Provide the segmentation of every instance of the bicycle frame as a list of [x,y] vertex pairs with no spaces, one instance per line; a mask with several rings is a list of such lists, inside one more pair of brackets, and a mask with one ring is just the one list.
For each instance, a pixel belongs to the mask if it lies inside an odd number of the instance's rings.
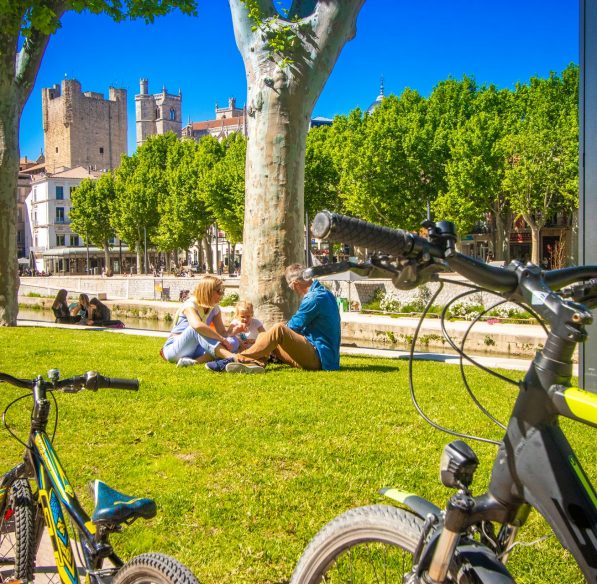
[[[63,512],[64,508],[73,521],[80,535],[86,571],[93,571],[100,568],[104,557],[108,556],[117,568],[124,564],[105,543],[97,540],[95,526],[81,506],[55,450],[47,434],[42,431],[35,431],[32,435],[30,457],[38,487],[38,501],[43,511],[43,519],[51,539],[59,575],[63,584],[77,584],[79,580],[76,564]],[[41,529],[38,529],[38,545],[41,535]]]

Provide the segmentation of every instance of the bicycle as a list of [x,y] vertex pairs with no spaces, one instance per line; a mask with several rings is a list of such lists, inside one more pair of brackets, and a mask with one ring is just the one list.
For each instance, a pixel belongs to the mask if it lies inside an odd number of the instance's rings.
[[[76,393],[84,389],[95,391],[101,388],[138,390],[139,384],[135,379],[108,378],[93,372],[60,380],[59,370],[49,370],[47,382],[41,375],[32,380],[19,379],[0,372],[0,381],[32,391],[12,401],[4,410],[3,423],[8,432],[25,447],[24,461],[0,477],[0,582],[16,581],[31,582],[35,575],[35,562],[45,526],[52,542],[57,576],[63,584],[77,584],[82,570],[85,582],[91,584],[199,584],[190,570],[173,558],[163,554],[147,553],[135,557],[125,564],[115,553],[109,540],[110,534],[122,531],[122,526],[131,523],[139,518],[150,519],[156,515],[156,504],[152,499],[132,497],[119,492],[97,479],[93,483],[95,507],[91,517],[83,509],[60,461],[47,430],[51,406],[48,393],[54,398],[55,407],[54,433],[58,420],[58,413],[53,391]],[[30,395],[33,400],[30,428],[27,442],[21,441],[8,426],[6,415],[12,406]],[[69,532],[75,534],[75,556]],[[65,512],[72,522],[69,530],[65,520]],[[36,491],[32,491],[30,481],[36,485]]]
[[548,324],[546,345],[536,355],[521,383],[484,368],[464,352],[465,335],[460,347],[448,336],[448,340],[460,355],[462,375],[469,390],[462,365],[463,358],[518,387],[519,391],[511,416],[501,443],[443,428],[427,417],[416,400],[412,375],[414,348],[422,320],[412,340],[409,364],[410,395],[420,415],[435,427],[462,438],[494,442],[498,448],[487,493],[474,496],[471,487],[478,460],[473,450],[461,439],[446,445],[440,461],[440,474],[443,485],[457,490],[443,510],[424,498],[392,488],[380,492],[403,506],[375,505],[353,509],[332,520],[313,538],[298,561],[290,584],[312,584],[318,582],[401,582],[405,584],[473,583],[508,584],[515,582],[506,565],[518,533],[533,507],[545,518],[564,547],[570,551],[588,583],[597,583],[597,495],[557,422],[560,415],[597,428],[597,395],[571,386],[573,351],[587,336],[586,326],[592,322],[591,308],[597,306],[597,266],[584,266],[548,271],[515,260],[503,268],[491,266],[455,251],[455,227],[449,222],[425,222],[428,238],[326,211],[316,215],[312,229],[314,237],[342,242],[377,251],[368,262],[335,264],[313,267],[304,273],[309,277],[351,269],[362,275],[392,277],[396,287],[408,289],[432,280],[440,281],[440,287],[426,306],[422,319],[441,290],[440,271],[456,271],[468,279],[473,292],[488,291],[504,298],[486,311],[506,301],[514,301]]

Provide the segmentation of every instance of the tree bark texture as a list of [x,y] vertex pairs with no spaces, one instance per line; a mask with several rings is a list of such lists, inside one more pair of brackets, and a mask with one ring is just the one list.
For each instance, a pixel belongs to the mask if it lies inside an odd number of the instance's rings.
[[18,313],[18,291],[19,283],[17,257],[17,235],[16,231],[17,209],[17,181],[19,169],[19,129],[20,109],[12,85],[2,84],[0,88],[0,326],[16,326]]
[[[285,268],[292,263],[304,263],[304,172],[306,137],[313,108],[344,44],[355,35],[356,17],[364,0],[293,1],[288,18],[296,17],[297,43],[286,56],[293,62],[284,65],[269,47],[267,35],[262,29],[251,30],[252,24],[242,0],[230,0],[236,40],[244,61],[248,87],[247,104],[248,132],[241,296],[253,303],[260,318],[269,325],[288,318],[296,306],[296,299],[286,284],[283,276]],[[291,22],[276,14],[272,1],[261,0],[260,5],[263,14],[272,18],[273,27]]]
[[[16,233],[17,209],[17,186],[19,167],[19,129],[22,110],[33,88],[39,67],[50,36],[34,28],[18,51],[18,46],[21,27],[27,16],[27,3],[15,3],[10,10],[4,8],[0,13],[0,326],[13,326],[17,325],[19,280],[18,273]],[[48,4],[59,20],[65,9],[60,0]]]
[[509,261],[510,257],[509,249],[510,250],[509,242],[512,219],[512,213],[495,213],[496,226],[495,237],[495,259],[500,260]]

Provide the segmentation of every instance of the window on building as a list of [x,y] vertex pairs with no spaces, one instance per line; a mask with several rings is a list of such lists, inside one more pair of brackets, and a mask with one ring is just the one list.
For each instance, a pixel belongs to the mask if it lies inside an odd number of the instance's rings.
[[99,148],[99,153],[103,155],[104,153],[104,148],[102,147]]
[[32,196],[34,203],[37,199],[37,189],[35,186],[33,189],[33,194]]
[[18,210],[18,222],[22,222],[23,220],[23,212],[21,207],[19,207]]
[[24,239],[23,238],[23,232],[20,230],[18,230],[17,233],[17,242],[18,244],[22,243]]
[[58,147],[56,147],[55,150],[56,153],[58,153]]
[[170,111],[170,119],[171,121],[175,121],[176,119],[176,112],[174,108],[171,108]]
[[160,118],[160,115],[159,108],[156,108],[155,111],[155,118],[156,120]]
[[38,245],[38,237],[39,236],[35,235],[34,240],[34,245],[37,249]]
[[64,198],[64,187],[62,186],[56,186],[56,190],[55,192],[57,201],[58,200],[63,200]]
[[65,211],[64,207],[56,207],[55,223],[59,224],[63,224],[65,221]]
[[67,237],[63,234],[56,234],[56,246],[58,247],[65,246],[65,237]]
[[70,236],[70,246],[73,247],[79,247],[79,239],[78,235],[72,234]]

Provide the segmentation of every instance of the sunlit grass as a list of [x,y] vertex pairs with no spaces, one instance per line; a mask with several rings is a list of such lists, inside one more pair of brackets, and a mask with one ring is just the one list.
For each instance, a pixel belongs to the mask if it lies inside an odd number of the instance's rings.
[[[129,494],[152,496],[158,503],[159,517],[147,523],[138,522],[113,539],[116,549],[126,557],[149,550],[173,554],[193,569],[203,583],[246,582],[286,583],[306,543],[328,520],[351,507],[383,501],[377,489],[389,485],[416,492],[442,506],[450,492],[439,483],[438,464],[442,448],[450,438],[426,425],[416,414],[408,396],[407,361],[359,357],[342,357],[342,371],[313,373],[272,366],[264,376],[215,375],[201,367],[178,369],[158,358],[161,339],[88,331],[19,328],[1,329],[0,371],[30,378],[56,366],[64,377],[92,369],[113,377],[139,377],[142,389],[137,393],[110,390],[58,396],[60,423],[55,441],[62,462],[85,504],[90,504],[84,484],[96,477]],[[457,429],[499,439],[501,433],[471,405],[460,382],[457,366],[422,362],[414,365],[420,404],[433,419]],[[508,564],[518,583],[574,583],[583,581],[569,554],[552,537],[531,548],[517,548]],[[491,412],[505,421],[517,390],[469,367],[471,385]],[[565,425],[589,476],[597,476],[595,431],[581,425]],[[481,460],[475,483],[476,493],[486,487],[495,449],[490,445],[472,444]],[[4,431],[0,433],[0,468],[5,469],[19,461],[22,449]],[[550,532],[535,512],[519,537],[528,542]],[[13,424],[27,433],[26,399],[14,408]],[[0,384],[0,405],[3,409],[20,391]]]

